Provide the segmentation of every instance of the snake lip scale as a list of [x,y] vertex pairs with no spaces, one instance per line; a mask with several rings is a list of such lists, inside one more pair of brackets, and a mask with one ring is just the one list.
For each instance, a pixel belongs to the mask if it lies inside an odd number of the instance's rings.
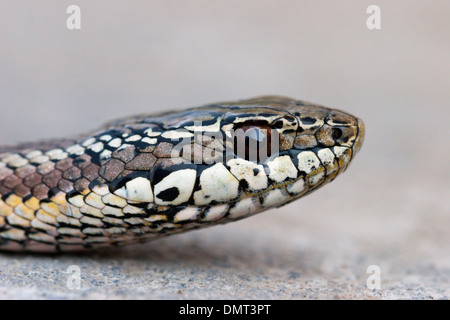
[[332,181],[346,169],[363,144],[365,129],[362,120],[346,112],[303,101],[277,96],[267,96],[231,102],[217,103],[195,108],[151,115],[140,115],[112,121],[95,131],[72,138],[50,140],[0,147],[0,251],[52,252],[75,251],[143,242],[186,231],[238,220],[269,209],[282,206],[306,195]]

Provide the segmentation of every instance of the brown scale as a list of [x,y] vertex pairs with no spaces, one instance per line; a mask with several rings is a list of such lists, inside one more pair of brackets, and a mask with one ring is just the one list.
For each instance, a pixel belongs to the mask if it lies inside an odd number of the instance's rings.
[[132,160],[127,163],[126,164],[124,168],[127,170],[131,170],[150,171],[154,166],[154,165],[158,159],[154,154],[150,153],[142,153],[138,155]]
[[106,181],[111,182],[115,179],[123,172],[125,168],[125,164],[121,160],[113,158],[108,161],[101,167],[99,171],[99,175],[105,179]]

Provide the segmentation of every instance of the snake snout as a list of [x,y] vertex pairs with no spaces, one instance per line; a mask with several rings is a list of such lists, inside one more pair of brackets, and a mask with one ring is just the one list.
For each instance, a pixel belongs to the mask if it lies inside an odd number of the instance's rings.
[[361,148],[364,141],[365,135],[365,125],[363,121],[359,118],[358,119],[358,130],[357,137],[354,144],[353,149],[353,150],[355,154],[358,153]]

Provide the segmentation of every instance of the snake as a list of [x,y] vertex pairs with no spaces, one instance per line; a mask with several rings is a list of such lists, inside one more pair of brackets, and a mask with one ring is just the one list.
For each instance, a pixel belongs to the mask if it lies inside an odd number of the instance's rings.
[[332,181],[345,170],[362,146],[365,130],[363,121],[350,113],[301,100],[278,96],[263,96],[250,99],[210,104],[183,110],[133,116],[111,121],[95,130],[68,138],[52,139],[0,147],[0,251],[29,252],[68,252],[145,242],[174,234],[239,220],[272,208],[277,208],[307,195]]

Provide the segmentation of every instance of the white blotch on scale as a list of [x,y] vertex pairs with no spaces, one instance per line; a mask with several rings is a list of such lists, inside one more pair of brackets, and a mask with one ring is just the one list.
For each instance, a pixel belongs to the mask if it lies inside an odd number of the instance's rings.
[[243,180],[247,181],[249,190],[254,191],[264,189],[268,187],[268,179],[265,173],[263,165],[258,165],[252,162],[247,161],[242,159],[232,159],[227,162],[227,164],[230,168],[231,173],[240,181]]
[[153,145],[157,143],[158,141],[158,139],[156,138],[150,138],[146,137],[141,140],[141,141],[148,144]]
[[62,150],[60,149],[52,149],[54,150],[47,151],[45,154],[46,156],[50,158],[50,160],[62,160],[66,158],[67,158],[68,154]]
[[67,152],[72,155],[83,155],[85,150],[86,149],[77,144],[66,148],[66,152]]
[[289,178],[293,179],[297,177],[298,172],[293,163],[290,157],[287,155],[283,156],[277,157],[267,163],[270,171],[269,178],[276,182],[282,182]]
[[24,166],[28,164],[29,162],[28,160],[20,157],[16,158],[15,158],[7,163],[10,167],[15,168],[19,168]]
[[189,138],[195,136],[191,133],[183,130],[174,130],[170,131],[167,131],[163,132],[161,136],[167,139],[174,139]]
[[302,151],[304,152],[300,152],[297,156],[298,160],[298,170],[301,171],[306,172],[304,173],[309,174],[311,173],[315,170],[319,169],[321,165],[320,161],[314,152],[310,151]]
[[261,205],[258,197],[253,197],[251,198],[246,198],[239,201],[230,209],[230,213],[228,217],[232,219],[240,218],[246,216],[256,213],[261,210]]
[[134,142],[140,140],[142,137],[139,135],[135,135],[131,136],[124,140],[127,142]]
[[201,189],[193,194],[196,205],[205,205],[210,203],[213,201],[222,202],[226,202],[237,197],[239,192],[239,182],[226,168],[221,162],[214,165],[214,166],[204,170],[200,177],[200,183]]
[[124,198],[116,196],[117,195],[112,194],[108,194],[104,196],[103,195],[102,200],[105,204],[114,206],[122,208],[126,206],[127,205],[127,201]]
[[263,195],[262,196],[262,206],[265,208],[269,208],[279,206],[287,202],[290,198],[290,196],[282,189],[275,189],[270,191]]
[[292,183],[287,186],[287,191],[292,195],[298,195],[302,193],[307,190],[307,188],[306,181],[302,178],[301,178],[295,182]]
[[323,164],[327,170],[327,175],[334,173],[337,169],[338,171],[339,167],[335,161],[335,157],[333,153],[330,149],[326,148],[324,149],[320,149],[318,152],[318,156]]
[[228,211],[229,205],[227,204],[219,204],[221,205],[216,205],[212,206],[205,210],[204,215],[204,216],[201,221],[216,221],[223,217]]
[[87,148],[89,149],[96,153],[101,153],[99,152],[103,151],[104,145],[102,142],[98,142],[96,143],[91,145]]
[[107,160],[111,158],[112,152],[113,151],[107,150],[106,149],[102,151],[100,155],[100,159],[103,160]]
[[102,135],[99,139],[99,140],[107,142],[111,140],[112,138],[112,136],[110,135]]
[[161,133],[160,131],[153,131],[153,128],[150,128],[144,131],[144,132],[147,136],[152,137],[156,137],[162,134]]
[[116,138],[112,140],[108,143],[109,146],[114,148],[118,148],[120,147],[122,143],[122,139],[118,138]]
[[309,178],[309,182],[311,186],[315,186],[324,179],[325,175],[325,171],[322,171],[314,175]]
[[[159,205],[178,205],[184,202],[187,202],[191,196],[194,186],[196,179],[196,170],[192,169],[186,169],[177,171],[171,173],[154,186],[155,203]],[[158,198],[158,194],[171,188],[177,188],[179,193],[177,197],[170,201],[165,201],[162,199]]]
[[176,214],[173,221],[176,222],[180,222],[196,220],[199,215],[201,211],[199,207],[193,207],[191,206],[184,209],[183,209]]
[[83,147],[87,147],[93,144],[94,142],[95,144],[96,139],[92,137],[87,139],[81,144]]
[[117,196],[133,201],[140,202],[153,202],[153,195],[150,182],[147,178],[139,177],[127,182],[125,186],[119,189],[114,192]]
[[32,151],[26,154],[25,157],[28,159],[35,158],[33,157],[41,156],[43,154],[42,151],[38,150],[33,150],[35,151]]

